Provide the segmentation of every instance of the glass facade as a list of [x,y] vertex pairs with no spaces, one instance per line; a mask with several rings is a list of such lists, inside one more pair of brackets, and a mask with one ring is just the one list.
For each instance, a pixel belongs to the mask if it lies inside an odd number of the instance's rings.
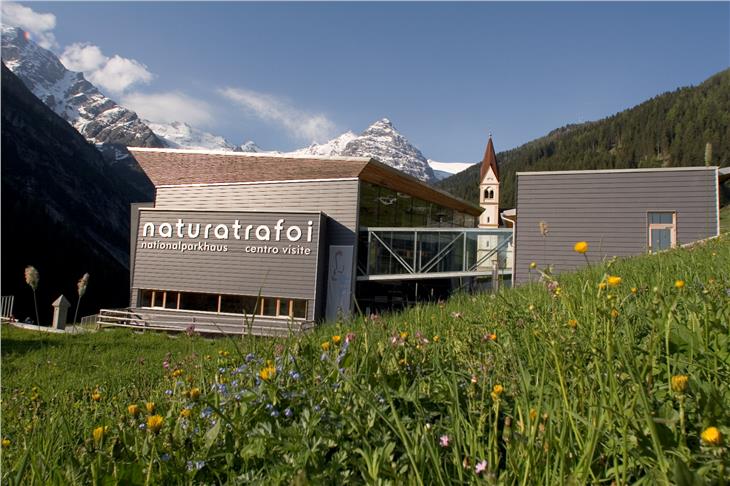
[[361,180],[360,187],[360,227],[436,227],[445,228],[454,227],[458,228],[465,227],[470,228],[475,227],[476,220],[474,216],[415,197]]

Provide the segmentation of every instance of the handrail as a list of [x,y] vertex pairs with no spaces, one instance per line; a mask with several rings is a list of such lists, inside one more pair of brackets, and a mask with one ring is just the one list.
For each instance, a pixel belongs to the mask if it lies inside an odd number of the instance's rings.
[[312,328],[314,323],[307,321],[286,321],[286,328],[283,321],[281,326],[257,323],[252,326],[246,325],[243,321],[235,323],[215,320],[201,321],[199,316],[189,314],[177,316],[172,314],[152,311],[139,313],[139,309],[129,308],[125,309],[100,309],[98,316],[97,323],[101,325],[131,328],[148,330],[175,331],[181,332],[187,330],[191,325],[195,326],[197,332],[220,334],[283,335],[293,332],[302,332]]

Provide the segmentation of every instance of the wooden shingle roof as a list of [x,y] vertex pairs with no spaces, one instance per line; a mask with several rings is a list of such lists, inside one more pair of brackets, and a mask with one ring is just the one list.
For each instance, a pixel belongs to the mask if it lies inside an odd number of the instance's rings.
[[209,152],[194,150],[160,149],[128,147],[130,152],[156,187],[201,184],[247,183],[256,182],[352,179],[357,178],[476,216],[481,213],[482,209],[439,189],[433,187],[411,176],[371,158],[363,157],[299,157],[228,152]]

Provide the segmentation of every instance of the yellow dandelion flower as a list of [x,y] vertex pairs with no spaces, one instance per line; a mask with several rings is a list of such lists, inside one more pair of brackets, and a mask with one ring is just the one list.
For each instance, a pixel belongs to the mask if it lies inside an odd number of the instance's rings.
[[616,318],[619,316],[619,311],[617,309],[613,308],[610,313],[611,317],[615,319]]
[[701,438],[703,442],[709,445],[717,446],[721,444],[722,440],[722,435],[718,428],[714,427],[709,427],[704,430],[701,434]]
[[671,388],[674,392],[679,393],[684,393],[688,386],[688,376],[684,375],[675,375],[671,377]]
[[438,343],[440,340],[440,336],[438,335],[434,335],[432,339],[432,340],[434,343]]
[[584,241],[578,241],[574,246],[574,251],[581,254],[585,254],[588,250],[589,247],[588,242]]
[[172,374],[173,377],[177,377],[181,376],[184,372],[184,370],[180,369],[175,369]]
[[607,284],[612,287],[614,287],[620,285],[622,281],[622,278],[618,276],[608,276],[607,279]]
[[402,332],[400,332],[400,338],[403,340],[407,339],[409,335],[409,333],[404,331]]
[[504,390],[503,386],[500,384],[496,384],[498,385],[494,385],[491,395],[494,400],[497,400],[503,392]]
[[191,414],[191,410],[188,408],[183,408],[180,412],[180,417],[187,418],[189,418]]
[[682,280],[679,279],[675,281],[674,285],[677,289],[681,289],[685,286],[685,282]]
[[264,368],[260,371],[259,376],[262,380],[267,381],[275,377],[276,373],[276,368],[273,366],[269,366],[265,368]]
[[93,438],[96,443],[101,442],[105,435],[108,431],[109,427],[101,426],[99,426],[93,430]]
[[192,400],[196,400],[200,397],[201,391],[199,388],[195,387],[189,391],[189,395]]
[[102,397],[101,393],[97,390],[95,390],[92,394],[91,396],[92,400],[96,402],[100,401]]
[[219,350],[218,352],[219,356],[224,357],[225,357],[229,356],[229,352],[224,350]]
[[149,417],[148,416],[146,424],[148,430],[154,433],[158,433],[163,426],[164,420],[162,416],[158,415],[153,415]]
[[330,348],[330,342],[328,341],[324,341],[326,342],[322,342],[321,347],[323,351],[327,352]]
[[2,441],[2,447],[5,448],[9,447],[11,445],[11,441],[7,438],[3,438]]
[[601,290],[604,290],[606,288],[606,284],[605,282],[601,282],[598,284],[598,288]]
[[569,319],[567,323],[567,324],[571,329],[575,329],[577,327],[578,323],[579,322],[575,319]]
[[146,402],[145,405],[147,412],[150,414],[154,413],[156,406],[154,402]]
[[638,288],[636,287],[632,287],[631,289],[631,293],[633,294],[637,294],[638,290]]
[[341,336],[339,335],[333,335],[331,339],[332,341],[335,345],[339,345],[341,341]]
[[536,269],[537,267],[537,263],[533,261],[531,263],[530,261],[529,268],[532,269]]
[[140,412],[141,411],[139,406],[136,404],[132,404],[127,407],[128,413],[134,416],[137,416]]

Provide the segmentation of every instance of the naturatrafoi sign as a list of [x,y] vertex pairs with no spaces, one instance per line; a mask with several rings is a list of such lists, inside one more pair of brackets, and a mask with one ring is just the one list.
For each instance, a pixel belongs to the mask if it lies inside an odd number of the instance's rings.
[[[143,222],[140,247],[144,249],[165,250],[215,252],[229,252],[228,241],[256,242],[256,245],[245,245],[242,250],[246,253],[256,253],[302,255],[310,255],[311,249],[302,245],[313,241],[313,220],[307,220],[305,224],[287,224],[287,218],[280,218],[273,224],[242,224],[240,219],[234,219],[229,223],[209,223],[193,222],[178,217],[175,222]],[[284,243],[273,246],[267,243]]]

